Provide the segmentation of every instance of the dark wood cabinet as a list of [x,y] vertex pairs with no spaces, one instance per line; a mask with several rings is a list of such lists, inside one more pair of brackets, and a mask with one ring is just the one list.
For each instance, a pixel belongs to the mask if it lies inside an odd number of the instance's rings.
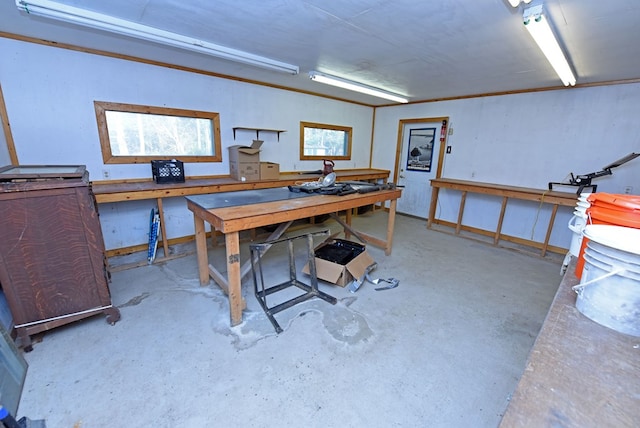
[[27,350],[31,350],[31,335],[104,312],[109,323],[113,324],[120,319],[119,310],[112,306],[108,282],[108,274],[101,228],[96,205],[87,173],[82,166],[22,166],[0,168],[0,283],[7,299],[13,318],[17,344]]

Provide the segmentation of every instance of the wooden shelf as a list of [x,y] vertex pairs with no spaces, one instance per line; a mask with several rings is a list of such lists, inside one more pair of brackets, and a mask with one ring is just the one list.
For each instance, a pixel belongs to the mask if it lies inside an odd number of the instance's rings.
[[[432,190],[430,208],[427,227],[431,228],[433,223],[445,224],[446,223],[435,219],[436,208],[440,188],[456,190],[461,192],[461,197],[457,221],[454,232],[458,235],[463,227],[462,222],[467,193],[474,193],[502,197],[501,211],[499,215],[496,229],[494,233],[494,244],[497,245],[500,239],[507,238],[501,232],[507,203],[509,199],[523,200],[552,204],[552,210],[544,242],[540,244],[541,250],[541,257],[545,256],[549,246],[549,241],[556,214],[559,206],[575,206],[577,199],[576,194],[547,190],[504,185],[443,178],[431,179]],[[532,242],[526,245],[536,244]]]
[[282,132],[286,132],[286,130],[266,129],[260,128],[238,127],[233,127],[233,131],[234,141],[236,138],[236,131],[238,130],[251,131],[255,131],[256,133],[256,139],[259,139],[259,133],[262,132],[269,132],[276,133],[278,141],[279,141],[280,135]]

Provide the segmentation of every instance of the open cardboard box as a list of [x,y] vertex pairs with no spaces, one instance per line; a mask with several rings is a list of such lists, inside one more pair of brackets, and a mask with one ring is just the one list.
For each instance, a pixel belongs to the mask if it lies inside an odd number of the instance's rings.
[[237,180],[260,180],[260,148],[263,142],[262,140],[253,140],[251,146],[234,145],[228,148],[229,152],[230,176]]
[[[315,257],[316,270],[318,279],[322,280],[344,287],[350,283],[356,278],[362,278],[366,271],[367,267],[374,263],[373,259],[365,249],[345,264],[323,259],[324,258]],[[328,239],[315,248],[316,254],[322,247],[333,244],[337,241],[348,242],[343,240]],[[309,265],[307,263],[302,270],[302,273],[309,274]]]
[[262,140],[253,140],[251,146],[235,145],[229,147],[230,161],[242,163],[243,162],[260,162],[259,153],[261,149],[263,142]]

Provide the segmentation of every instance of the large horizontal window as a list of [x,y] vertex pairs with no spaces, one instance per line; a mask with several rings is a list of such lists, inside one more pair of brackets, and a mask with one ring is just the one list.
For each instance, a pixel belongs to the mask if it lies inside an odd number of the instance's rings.
[[300,122],[300,160],[307,160],[326,159],[337,160],[349,160],[351,156],[352,128],[348,127],[305,122]]
[[220,135],[219,113],[116,103],[94,101],[104,164],[125,163],[147,163],[152,160],[165,160],[176,159],[186,162],[222,162]]

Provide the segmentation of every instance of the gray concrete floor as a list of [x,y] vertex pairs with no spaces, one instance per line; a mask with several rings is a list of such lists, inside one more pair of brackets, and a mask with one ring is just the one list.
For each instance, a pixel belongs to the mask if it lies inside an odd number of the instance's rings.
[[[267,427],[496,427],[525,366],[525,362],[559,284],[562,258],[552,257],[546,259],[425,228],[425,220],[397,216],[393,252],[388,258],[381,249],[369,246],[368,251],[379,264],[372,277],[397,277],[401,284],[393,290],[377,291],[367,282],[355,293],[322,282],[321,289],[339,299],[335,306],[315,298],[275,315],[285,332],[277,335],[254,297],[251,274],[245,278],[242,289],[248,304],[242,325],[230,328],[227,298],[213,282],[201,288],[194,254],[167,262],[113,273],[111,288],[113,303],[121,309],[122,319],[111,327],[101,315],[47,332],[26,356],[29,368],[17,417],[46,420],[47,427],[207,427],[216,426]],[[386,227],[386,213],[379,211],[354,218],[355,227],[381,236]],[[267,279],[288,274],[283,250],[276,248],[263,259]],[[297,230],[287,236],[338,226],[332,222]],[[224,266],[224,257],[219,247],[210,253],[211,263]],[[181,251],[194,249],[186,244]]]

